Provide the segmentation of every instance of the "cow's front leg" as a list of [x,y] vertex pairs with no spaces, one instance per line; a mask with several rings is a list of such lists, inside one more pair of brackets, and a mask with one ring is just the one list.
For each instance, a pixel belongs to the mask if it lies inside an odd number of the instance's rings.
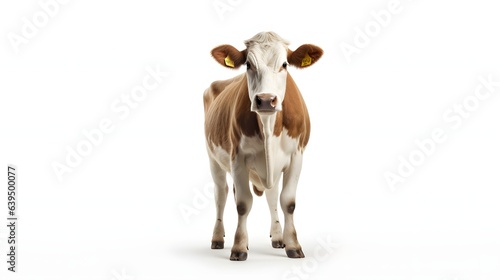
[[283,236],[282,229],[279,219],[277,205],[278,201],[279,187],[277,183],[273,188],[265,190],[267,202],[268,204],[271,217],[271,224],[270,235],[272,243],[272,248],[284,248],[283,240]]
[[248,235],[246,226],[247,222],[247,218],[252,206],[253,199],[249,185],[249,176],[248,171],[243,163],[243,160],[237,156],[233,165],[232,173],[235,189],[235,199],[238,215],[238,222],[233,245],[231,251],[230,260],[242,261],[247,259],[248,243]]
[[225,234],[223,220],[224,209],[226,204],[227,196],[228,192],[228,188],[226,180],[226,173],[219,165],[215,160],[211,158],[210,163],[211,171],[214,182],[214,192],[216,207],[216,217],[211,244],[211,249],[220,249],[224,248],[224,238]]
[[280,197],[280,202],[284,215],[285,221],[283,239],[287,256],[291,258],[304,258],[305,256],[299,243],[297,238],[297,234],[294,226],[293,215],[295,208],[296,191],[302,165],[302,153],[298,151],[292,156],[289,168],[283,173],[283,188]]

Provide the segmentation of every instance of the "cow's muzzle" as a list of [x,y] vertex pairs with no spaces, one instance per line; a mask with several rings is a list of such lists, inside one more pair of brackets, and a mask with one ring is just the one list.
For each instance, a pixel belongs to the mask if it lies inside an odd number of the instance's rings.
[[260,112],[273,112],[277,111],[278,99],[278,97],[274,95],[270,94],[256,94],[254,103],[255,101],[257,111]]

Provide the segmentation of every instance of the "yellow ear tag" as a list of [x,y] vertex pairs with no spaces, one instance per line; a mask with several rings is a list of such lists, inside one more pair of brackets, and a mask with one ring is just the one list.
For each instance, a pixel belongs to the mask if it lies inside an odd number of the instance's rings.
[[234,68],[234,63],[231,59],[229,55],[228,54],[224,60],[226,65],[226,66]]
[[306,53],[301,63],[301,65],[302,67],[307,66],[312,64],[312,58],[307,54],[309,53]]

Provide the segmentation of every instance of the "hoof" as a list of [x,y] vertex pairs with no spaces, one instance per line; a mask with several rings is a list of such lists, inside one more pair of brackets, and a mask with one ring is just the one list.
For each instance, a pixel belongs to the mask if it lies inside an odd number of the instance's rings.
[[233,261],[245,261],[247,258],[247,252],[231,252],[230,260]]
[[289,258],[304,258],[305,256],[301,249],[293,249],[291,250],[286,250],[286,253]]
[[272,247],[275,248],[283,248],[285,247],[282,241],[272,241]]
[[212,241],[211,245],[211,249],[223,249],[224,247],[224,241]]

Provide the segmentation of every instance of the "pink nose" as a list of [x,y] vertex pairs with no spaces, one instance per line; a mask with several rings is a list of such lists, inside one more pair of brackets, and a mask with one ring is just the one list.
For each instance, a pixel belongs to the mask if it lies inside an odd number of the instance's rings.
[[257,94],[255,98],[256,106],[258,111],[275,111],[278,100],[277,96],[270,94]]

